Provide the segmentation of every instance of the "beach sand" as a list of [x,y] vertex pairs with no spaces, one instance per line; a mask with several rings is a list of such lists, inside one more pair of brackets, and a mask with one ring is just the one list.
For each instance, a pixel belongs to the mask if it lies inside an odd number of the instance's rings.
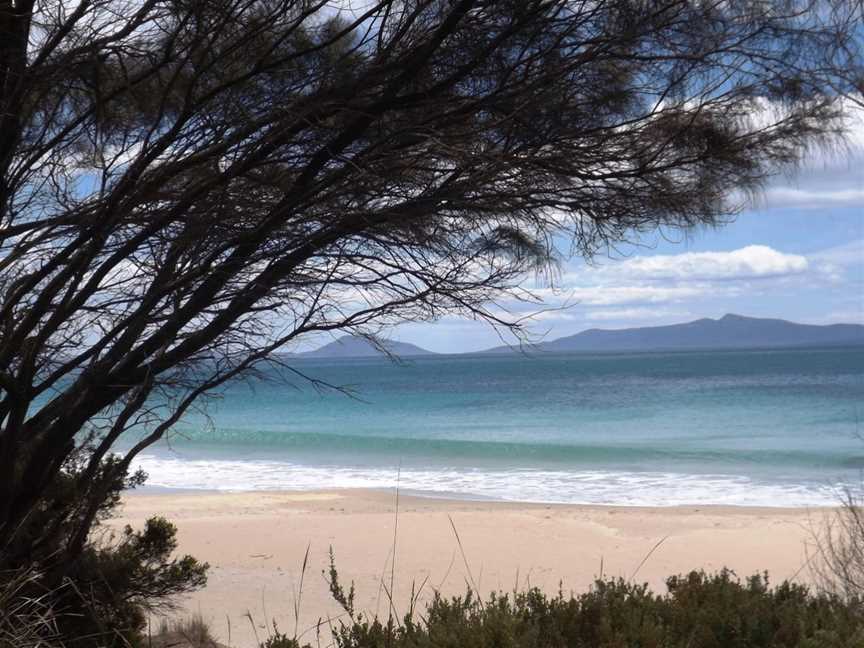
[[[807,583],[806,544],[814,524],[818,525],[827,510],[695,506],[662,508],[642,508],[461,501],[400,495],[397,510],[395,493],[349,490],[328,492],[278,492],[133,494],[124,498],[122,514],[110,524],[140,526],[148,516],[163,515],[178,525],[179,550],[211,564],[208,587],[185,598],[179,616],[201,613],[221,640],[240,648],[253,648],[255,636],[266,637],[275,619],[279,629],[293,636],[296,624],[303,639],[314,645],[317,621],[337,620],[341,611],[331,598],[322,570],[328,569],[328,551],[332,547],[342,582],[357,585],[357,609],[387,617],[392,578],[394,609],[401,616],[407,612],[413,583],[422,607],[436,589],[445,594],[463,594],[469,584],[482,593],[536,586],[550,592],[583,592],[597,576],[633,578],[663,592],[665,577],[694,569],[717,570],[725,566],[744,576],[767,570],[775,583],[790,578]],[[295,621],[295,605],[307,546],[309,554],[300,600],[299,620]]]

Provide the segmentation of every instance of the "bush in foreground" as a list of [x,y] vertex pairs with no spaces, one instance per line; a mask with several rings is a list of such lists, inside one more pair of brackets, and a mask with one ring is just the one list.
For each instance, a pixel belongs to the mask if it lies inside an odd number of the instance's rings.
[[[400,625],[367,619],[347,609],[351,620],[334,629],[334,644],[339,648],[761,648],[859,648],[864,646],[864,608],[859,601],[812,593],[807,587],[786,582],[772,588],[766,576],[756,575],[742,582],[729,570],[710,575],[700,571],[667,579],[668,593],[658,596],[645,586],[619,580],[597,581],[590,592],[577,596],[548,596],[536,589],[510,595],[498,594],[483,602],[471,594],[449,599],[435,596],[418,621],[408,615]],[[283,636],[266,641],[261,648],[297,648],[301,645]]]
[[[18,540],[0,552],[0,648],[149,648],[145,634],[147,613],[168,608],[175,597],[205,585],[208,565],[186,555],[177,556],[176,526],[159,516],[148,519],[139,531],[128,526],[118,533],[107,533],[101,527],[102,522],[115,514],[122,490],[140,485],[146,477],[141,472],[127,477],[124,470],[116,470],[116,458],[103,463],[87,481],[85,471],[73,464],[56,477],[17,535]],[[76,535],[79,529],[89,530],[88,534]],[[89,495],[81,495],[86,486],[90,486]]]

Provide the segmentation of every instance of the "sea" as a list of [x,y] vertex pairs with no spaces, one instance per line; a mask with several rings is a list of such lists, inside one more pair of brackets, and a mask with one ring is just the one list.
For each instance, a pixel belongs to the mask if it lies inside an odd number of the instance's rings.
[[396,362],[381,358],[290,360],[290,371],[274,371],[260,378],[231,385],[201,413],[189,416],[176,425],[168,440],[143,452],[136,464],[149,474],[148,488],[234,491],[369,488],[437,497],[535,502],[641,506],[716,505],[806,507],[836,504],[840,488],[860,484],[864,468],[864,347],[846,348],[599,354],[520,354],[423,356]]

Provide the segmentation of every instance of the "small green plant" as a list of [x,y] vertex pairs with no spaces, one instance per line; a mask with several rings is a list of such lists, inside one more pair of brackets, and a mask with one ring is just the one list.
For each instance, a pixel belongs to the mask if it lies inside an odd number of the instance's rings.
[[261,648],[301,648],[299,643],[294,637],[290,637],[281,631],[280,632],[274,621],[274,628],[272,634],[261,644]]
[[335,556],[332,547],[329,548],[329,568],[325,577],[328,583],[330,593],[334,600],[339,604],[349,617],[350,619],[354,620],[356,615],[354,606],[355,588],[353,581],[350,585],[347,591],[341,583],[335,563]]

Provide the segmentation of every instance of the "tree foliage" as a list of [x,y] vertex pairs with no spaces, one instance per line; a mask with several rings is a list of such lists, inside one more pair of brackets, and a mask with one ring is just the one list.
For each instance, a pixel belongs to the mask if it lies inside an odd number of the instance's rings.
[[[828,0],[384,0],[347,4],[311,0],[0,0],[0,569],[28,562],[28,546],[56,547],[55,562],[72,571],[87,547],[87,533],[137,453],[164,436],[184,413],[229,380],[247,375],[278,350],[310,334],[343,329],[366,334],[403,320],[431,320],[454,312],[519,332],[498,304],[529,296],[518,287],[526,272],[543,271],[562,253],[589,255],[637,231],[721,223],[772,174],[794,165],[808,148],[835,142],[846,126],[845,97],[859,90],[861,24],[853,3]],[[110,457],[123,433],[129,440],[119,458]]]

